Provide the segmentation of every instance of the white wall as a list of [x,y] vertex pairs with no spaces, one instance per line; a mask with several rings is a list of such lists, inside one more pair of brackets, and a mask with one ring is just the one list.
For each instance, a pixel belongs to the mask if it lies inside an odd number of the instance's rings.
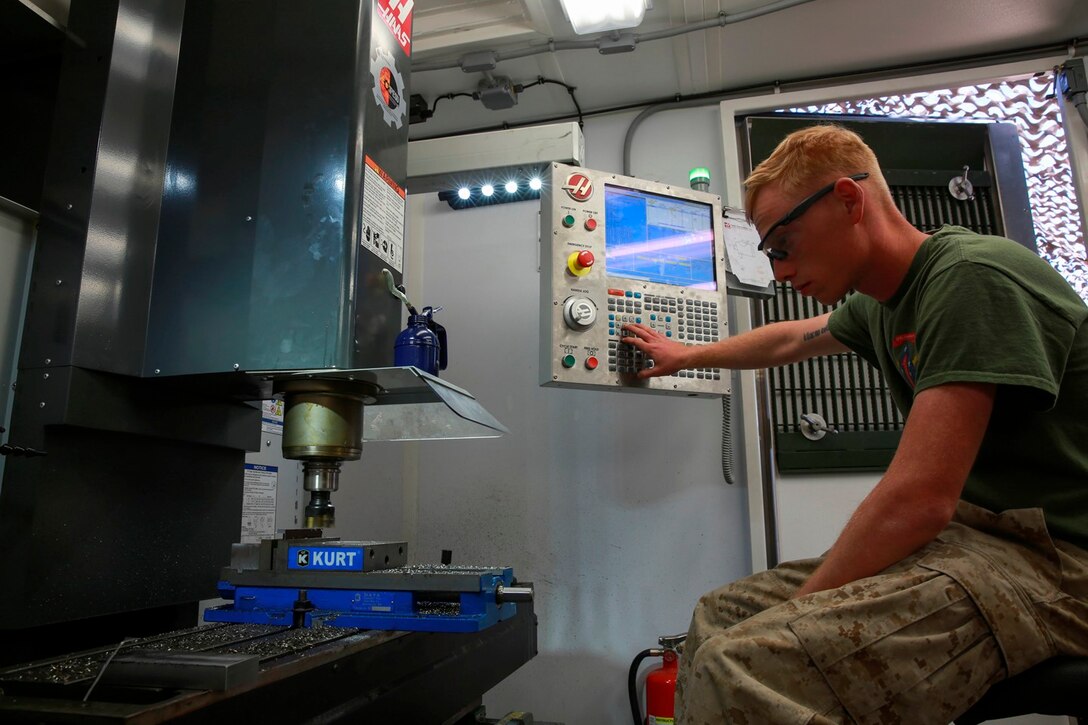
[[818,474],[781,476],[775,484],[780,561],[787,561],[820,555],[830,547],[856,507],[879,479],[877,474]]
[[[336,526],[326,529],[327,535],[347,540],[392,541],[408,540],[410,555],[415,544],[402,524],[403,490],[403,470],[405,447],[413,444],[385,442],[365,442],[359,461],[342,462],[339,489],[331,498],[336,510]],[[309,492],[302,491],[300,505],[304,507],[309,499]]]
[[[538,719],[577,723],[630,723],[625,677],[632,658],[662,635],[686,630],[693,605],[702,592],[748,573],[745,488],[723,483],[720,460],[721,408],[720,401],[538,387],[538,202],[524,202],[456,212],[430,195],[410,198],[410,239],[422,239],[422,282],[409,284],[417,304],[444,306],[439,318],[450,334],[450,367],[442,376],[473,393],[512,432],[497,440],[414,443],[416,461],[406,461],[407,489],[418,487],[417,526],[411,544],[419,560],[436,561],[441,549],[453,549],[454,562],[513,566],[517,577],[535,582],[540,654],[484,698],[491,717],[516,709],[531,710]],[[688,169],[720,158],[717,108],[674,113],[667,123],[647,123],[636,140],[635,173],[685,185]],[[623,134],[632,115],[587,121],[585,129],[588,167],[620,171]]]

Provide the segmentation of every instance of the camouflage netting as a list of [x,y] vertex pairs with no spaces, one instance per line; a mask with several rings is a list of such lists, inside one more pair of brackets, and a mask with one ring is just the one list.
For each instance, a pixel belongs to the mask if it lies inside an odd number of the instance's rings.
[[1040,252],[1070,283],[1083,299],[1088,300],[1088,266],[1086,262],[1084,238],[1059,104],[1053,95],[1054,72],[1045,72],[1031,77],[1008,79],[997,83],[806,107],[788,109],[793,112],[950,119],[983,119],[1013,122],[1018,128],[1037,243]]

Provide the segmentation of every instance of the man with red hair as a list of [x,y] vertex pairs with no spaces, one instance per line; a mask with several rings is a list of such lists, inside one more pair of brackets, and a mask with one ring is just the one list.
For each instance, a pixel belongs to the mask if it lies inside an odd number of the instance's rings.
[[830,550],[820,558],[786,564],[710,592],[698,601],[681,661],[676,703],[681,723],[814,724],[836,723],[945,725],[976,702],[991,685],[1058,654],[1088,655],[1088,329],[1085,303],[1047,263],[1017,243],[948,226],[928,234],[915,228],[898,212],[874,154],[858,135],[837,125],[819,125],[790,134],[746,181],[746,206],[777,279],[829,306],[847,298],[830,313],[812,319],[774,323],[712,344],[693,346],[677,343],[642,325],[627,325],[628,341],[655,362],[642,376],[669,374],[683,368],[765,368],[851,350],[880,369],[906,422],[897,452],[880,481],[858,507]]

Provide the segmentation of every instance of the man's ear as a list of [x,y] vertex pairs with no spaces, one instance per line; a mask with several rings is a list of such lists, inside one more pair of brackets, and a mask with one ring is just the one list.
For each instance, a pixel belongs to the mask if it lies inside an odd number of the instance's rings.
[[837,199],[842,203],[845,210],[850,219],[851,223],[856,224],[860,223],[864,216],[865,206],[865,191],[857,181],[844,177],[836,181],[834,192]]

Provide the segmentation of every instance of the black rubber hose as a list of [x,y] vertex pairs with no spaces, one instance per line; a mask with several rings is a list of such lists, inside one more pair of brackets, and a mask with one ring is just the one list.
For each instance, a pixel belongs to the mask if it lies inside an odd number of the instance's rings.
[[636,681],[639,668],[643,660],[651,656],[660,656],[663,650],[655,649],[647,649],[637,654],[630,667],[628,681],[630,703],[633,720],[634,725],[644,725],[644,719],[641,713],[641,708],[636,688]]

